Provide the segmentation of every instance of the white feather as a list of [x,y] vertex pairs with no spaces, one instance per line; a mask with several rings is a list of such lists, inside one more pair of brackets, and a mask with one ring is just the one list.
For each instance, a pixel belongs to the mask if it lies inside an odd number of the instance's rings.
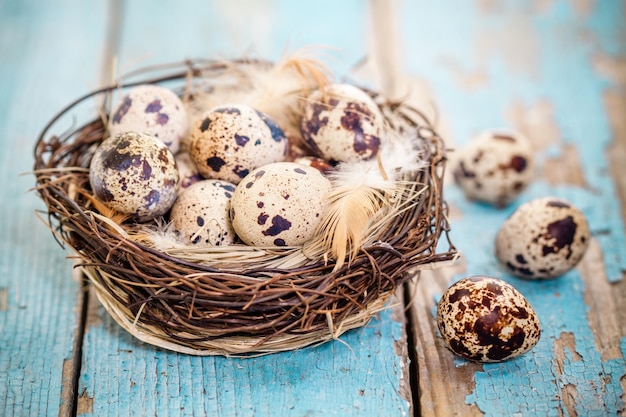
[[231,69],[221,74],[213,74],[209,77],[201,78],[199,84],[188,87],[194,98],[187,106],[193,120],[200,119],[204,112],[218,106],[226,104],[245,104],[265,113],[279,125],[288,136],[300,136],[298,119],[299,109],[305,93],[328,83],[331,76],[329,71],[319,62],[307,56],[307,51],[301,51],[285,57],[272,65],[239,65],[233,64]]

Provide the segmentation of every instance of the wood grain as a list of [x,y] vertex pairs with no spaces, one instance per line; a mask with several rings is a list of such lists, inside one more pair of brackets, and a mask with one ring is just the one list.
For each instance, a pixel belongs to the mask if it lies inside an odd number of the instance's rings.
[[[24,175],[32,169],[32,150],[39,131],[55,111],[89,86],[97,83],[96,71],[104,27],[98,16],[102,8],[97,3],[92,6],[76,1],[69,0],[56,2],[15,1],[3,2],[0,7],[0,120],[0,173],[3,179],[0,189],[0,289],[0,397],[0,416],[72,414],[72,383],[76,370],[72,369],[74,350],[79,342],[79,297],[81,285],[71,275],[72,264],[34,212],[43,206],[31,191],[34,184],[33,175]],[[72,120],[64,120],[63,130],[69,128]]]
[[[624,412],[625,342],[623,291],[624,250],[623,193],[624,168],[617,162],[623,147],[623,68],[624,44],[611,42],[623,30],[615,16],[624,14],[624,2],[609,2],[581,7],[563,1],[547,3],[536,9],[529,3],[513,2],[482,2],[479,7],[459,5],[458,16],[443,28],[434,24],[442,19],[439,8],[407,5],[402,14],[405,18],[405,39],[439,39],[435,48],[424,44],[419,58],[408,59],[409,70],[423,75],[440,106],[451,143],[463,144],[477,132],[490,127],[509,126],[524,132],[532,140],[538,161],[535,181],[530,189],[504,211],[468,201],[453,183],[445,191],[452,208],[452,239],[462,252],[463,261],[457,269],[438,272],[432,280],[419,282],[411,314],[419,358],[421,415],[517,415],[614,415]],[[535,306],[544,329],[540,343],[527,355],[501,364],[471,365],[447,352],[438,339],[432,312],[438,295],[457,278],[481,273],[502,278],[516,286]],[[554,281],[528,282],[510,276],[497,264],[492,245],[500,223],[521,203],[547,194],[567,198],[584,211],[594,232],[594,241],[579,268]],[[424,27],[412,23],[420,17],[427,17]],[[481,83],[466,82],[481,73]]]

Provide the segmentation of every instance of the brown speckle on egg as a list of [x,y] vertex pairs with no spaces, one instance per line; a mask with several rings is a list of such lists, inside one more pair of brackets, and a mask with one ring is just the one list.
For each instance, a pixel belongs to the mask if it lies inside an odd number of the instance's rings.
[[536,313],[526,298],[516,289],[505,281],[485,276],[473,276],[461,279],[449,287],[442,296],[437,307],[437,325],[446,346],[455,353],[470,360],[480,362],[498,362],[520,356],[534,347],[540,339],[541,327]]
[[551,197],[544,197],[527,202],[516,209],[513,213],[501,226],[496,237],[495,248],[496,256],[509,272],[521,277],[530,279],[555,278],[560,276],[575,267],[583,257],[589,244],[590,234],[589,226],[583,213],[567,201]]

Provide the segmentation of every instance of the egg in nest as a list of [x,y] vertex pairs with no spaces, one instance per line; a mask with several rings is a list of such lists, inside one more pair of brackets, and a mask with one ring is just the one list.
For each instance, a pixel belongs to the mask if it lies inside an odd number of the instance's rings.
[[555,278],[567,272],[576,266],[584,256],[590,241],[590,231],[586,218],[582,212],[568,201],[553,197],[541,197],[520,205],[500,227],[496,236],[495,249],[496,256],[502,265],[510,272],[520,277],[530,279]]
[[437,307],[437,325],[446,346],[456,354],[476,362],[499,362],[519,356],[527,352],[537,344],[540,338],[541,328],[537,314],[526,298],[513,286],[502,280],[484,276],[472,276],[461,279],[449,287],[442,296]]
[[350,84],[332,84],[324,88],[313,91],[304,102],[301,124],[301,130],[303,138],[308,146],[316,155],[329,161],[342,162],[356,162],[374,158],[380,149],[384,120],[382,113],[371,97],[365,92],[359,88]]
[[194,183],[181,192],[171,209],[170,218],[172,231],[182,243],[199,247],[216,246],[224,246],[232,244],[236,237],[229,218],[230,200],[235,189],[235,185],[226,181],[216,180],[203,180]]
[[148,134],[133,132],[125,132],[116,136],[108,138],[99,145],[92,158],[90,165],[89,179],[91,187],[96,197],[109,207],[123,213],[132,214],[137,220],[144,221],[165,214],[170,208],[176,198],[179,179],[178,169],[173,154],[163,142]]
[[192,129],[189,140],[189,153],[199,172],[204,178],[220,179],[237,184],[254,169],[260,166],[285,160],[287,154],[289,143],[281,128],[265,114],[247,105],[240,104],[221,106],[206,112],[196,123]]
[[195,183],[204,179],[200,174],[197,169],[195,165],[187,152],[179,152],[175,157],[179,172],[179,194]]
[[260,167],[253,171],[238,184],[231,201],[230,219],[237,234],[246,244],[253,246],[299,246],[310,239],[320,221],[325,206],[323,197],[331,190],[331,182],[315,168],[292,162],[279,162]]
[[178,151],[181,143],[188,133],[188,117],[184,106],[180,98],[172,91],[164,87],[146,84],[135,87],[129,90],[121,99],[114,110],[108,125],[110,136],[115,136],[120,133],[129,131],[145,133],[149,134],[164,142],[175,155]]

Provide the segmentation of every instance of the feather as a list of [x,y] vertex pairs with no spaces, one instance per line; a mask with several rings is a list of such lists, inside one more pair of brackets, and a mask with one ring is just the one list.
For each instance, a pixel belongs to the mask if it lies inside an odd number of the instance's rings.
[[391,211],[397,196],[404,192],[406,184],[401,178],[408,172],[414,173],[426,166],[418,145],[409,137],[400,137],[388,131],[383,142],[383,146],[374,160],[339,164],[336,171],[329,174],[333,189],[325,196],[326,206],[324,213],[312,240],[306,243],[303,250],[306,255],[315,258],[334,259],[336,263],[334,269],[338,271],[347,261],[349,265],[361,248],[377,232],[372,228],[383,223],[375,221]]
[[220,105],[231,104],[246,104],[266,114],[284,130],[288,137],[294,136],[299,138],[299,109],[303,99],[303,95],[307,94],[310,90],[322,87],[330,82],[331,72],[320,62],[308,56],[306,51],[301,51],[285,56],[273,65],[256,65],[242,66],[234,65],[231,71],[226,71],[221,75],[202,78],[199,84],[194,86],[189,86],[186,95],[193,95],[194,99],[187,102],[189,112],[193,120],[199,119],[204,112]]
[[[130,218],[131,214],[122,213],[115,210],[107,206],[102,202],[82,189],[77,189],[77,192],[89,201],[90,205],[98,211],[102,215],[112,221],[115,225],[119,225]],[[118,229],[112,228],[116,231]],[[111,227],[111,224],[108,225]]]
[[385,177],[377,167],[363,163],[343,164],[342,168],[330,176],[333,187],[330,193],[325,196],[326,207],[314,239],[307,243],[303,249],[308,256],[329,258],[329,256],[336,260],[335,270],[340,269],[344,264],[347,255],[349,264],[357,254],[363,244],[366,237],[370,221],[387,202],[389,196],[394,194],[396,183]]

